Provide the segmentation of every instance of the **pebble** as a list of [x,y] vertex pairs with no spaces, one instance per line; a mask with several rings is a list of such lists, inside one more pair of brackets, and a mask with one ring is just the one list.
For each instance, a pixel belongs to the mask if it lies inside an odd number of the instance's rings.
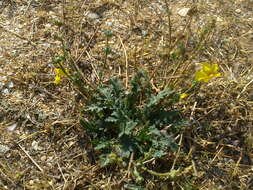
[[235,12],[239,14],[240,12],[241,14],[241,9],[236,9]]
[[45,162],[47,159],[47,155],[46,157],[45,155],[41,157],[41,161]]
[[3,156],[6,152],[10,150],[11,149],[7,146],[5,145],[1,145],[0,143],[0,156]]
[[37,150],[41,150],[40,146],[39,148],[39,143],[37,141],[33,141],[31,145],[33,149],[37,151]]
[[218,22],[222,22],[223,21],[221,17],[217,16],[216,21]]
[[16,129],[17,125],[17,123],[15,123],[7,127],[7,130],[10,131],[14,131]]
[[29,185],[34,185],[34,181],[32,180],[30,180],[29,183]]
[[142,30],[142,35],[145,36],[149,33],[145,30]]
[[11,80],[8,84],[9,89],[10,88],[13,88],[14,86],[14,84]]
[[187,16],[188,12],[189,12],[190,8],[183,8],[179,10],[178,13],[179,15],[183,17]]
[[9,95],[10,94],[10,90],[7,88],[6,88],[2,90],[2,93],[6,95]]
[[87,15],[88,18],[92,19],[96,20],[94,19],[99,19],[99,15],[93,12],[89,12]]

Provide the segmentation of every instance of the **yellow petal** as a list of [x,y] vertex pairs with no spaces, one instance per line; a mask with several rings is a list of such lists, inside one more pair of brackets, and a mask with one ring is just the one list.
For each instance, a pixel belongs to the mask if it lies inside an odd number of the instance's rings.
[[[61,68],[56,68],[54,70],[56,74],[62,77],[62,76],[66,76],[65,72],[67,73],[69,73],[69,70],[68,69],[64,69],[64,71]],[[64,71],[66,71],[64,72]]]
[[220,77],[221,76],[221,72],[220,74],[219,72],[215,74],[215,77]]
[[58,74],[57,76],[56,74],[54,82],[56,84],[60,84],[61,80],[61,78]]
[[202,71],[208,74],[212,73],[213,72],[213,68],[211,64],[210,66],[210,64],[206,62],[202,64]]
[[60,71],[60,69],[59,68],[55,68],[54,71],[57,75]]
[[180,95],[180,99],[183,99],[187,97],[189,95],[187,93],[183,93],[181,94]]
[[218,64],[211,64],[207,62],[203,62],[202,65],[202,69],[200,71],[196,72],[195,77],[195,79],[196,81],[207,82],[212,79],[212,78],[221,76],[221,75],[218,71],[219,67]]
[[218,64],[214,64],[212,65],[213,69],[212,67],[213,72],[217,73],[215,72],[217,72],[219,68]]
[[195,78],[196,81],[204,82],[208,82],[210,79],[210,77],[205,73],[207,72],[199,71],[197,73],[196,71]]

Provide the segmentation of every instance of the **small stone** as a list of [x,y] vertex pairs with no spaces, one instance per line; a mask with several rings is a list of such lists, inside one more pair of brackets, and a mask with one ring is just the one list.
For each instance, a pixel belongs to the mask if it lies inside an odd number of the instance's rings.
[[8,84],[9,89],[10,88],[13,88],[14,86],[14,84],[11,80]]
[[187,16],[188,12],[189,12],[190,8],[183,8],[179,10],[178,13],[179,15],[183,17]]
[[218,22],[222,22],[223,20],[219,17],[217,17],[216,20]]
[[87,17],[91,19],[95,19],[93,20],[98,19],[99,19],[99,15],[93,12],[91,12],[87,14]]
[[33,141],[32,144],[31,144],[33,149],[35,150],[39,150],[40,148],[37,141]]
[[241,14],[241,9],[236,9],[235,12],[239,14],[240,12]]
[[45,155],[41,157],[41,161],[43,161],[43,162],[47,160],[47,157]]
[[0,144],[0,156],[3,156],[6,152],[10,150],[11,149],[7,146],[3,145]]
[[145,36],[149,33],[145,30],[142,30],[142,35]]
[[29,185],[34,185],[34,181],[32,180],[30,180],[29,183]]
[[16,129],[17,125],[17,123],[15,123],[7,127],[7,130],[10,131],[14,131]]
[[46,23],[48,24],[45,24],[45,28],[50,28],[52,25],[50,23]]
[[110,27],[113,26],[113,23],[108,21],[107,20],[106,25]]
[[7,88],[6,88],[2,90],[2,93],[6,95],[9,95],[10,94],[10,90]]

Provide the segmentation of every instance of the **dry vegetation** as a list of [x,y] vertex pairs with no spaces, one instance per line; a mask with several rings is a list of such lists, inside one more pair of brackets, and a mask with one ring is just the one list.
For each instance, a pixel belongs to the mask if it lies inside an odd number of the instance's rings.
[[[0,154],[0,189],[63,189],[67,190],[90,189],[211,189],[253,189],[253,109],[253,73],[253,0],[224,0],[210,1],[206,0],[193,2],[188,0],[84,0],[30,0],[5,0],[0,2]],[[65,78],[60,85],[54,84],[54,65],[51,59],[62,52],[62,41],[66,44],[73,59],[83,73],[86,85],[94,86],[99,82],[105,84],[110,77],[117,76],[123,80],[126,86],[137,69],[145,70],[149,73],[154,89],[158,92],[167,87],[173,86],[179,92],[190,86],[199,63],[205,61],[218,63],[223,76],[206,83],[188,97],[176,105],[190,125],[183,129],[176,140],[181,146],[182,154],[168,152],[166,162],[157,160],[146,164],[150,170],[163,173],[174,169],[191,167],[191,170],[182,172],[177,178],[168,177],[162,178],[144,170],[139,173],[146,179],[138,184],[132,170],[131,157],[129,167],[114,166],[102,168],[97,161],[94,165],[91,156],[97,157],[88,143],[89,139],[79,123],[80,109],[85,103],[75,87]],[[185,8],[189,8],[187,15],[178,15]]]

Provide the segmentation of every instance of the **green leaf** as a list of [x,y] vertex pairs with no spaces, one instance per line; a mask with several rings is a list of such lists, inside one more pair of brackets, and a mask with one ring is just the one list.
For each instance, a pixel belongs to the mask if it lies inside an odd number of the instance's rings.
[[157,106],[157,105],[161,103],[162,99],[163,100],[170,95],[171,95],[175,92],[174,91],[169,89],[164,89],[166,90],[161,91],[156,95],[152,95],[149,102],[147,103],[146,108],[147,109],[151,107]]
[[134,167],[133,175],[135,176],[135,181],[138,183],[140,183],[144,181],[144,178],[141,176],[136,167]]
[[107,148],[111,146],[111,141],[101,141],[96,145],[98,146],[94,146],[96,147],[93,149],[98,150],[99,150]]
[[101,155],[100,155],[99,159],[101,167],[105,167],[113,163],[113,161],[110,157],[109,154],[103,154]]
[[119,120],[118,119],[114,117],[110,116],[106,118],[105,121],[115,123]]
[[175,110],[171,111],[163,110],[159,110],[149,113],[150,123],[152,125],[156,126],[156,128],[161,128],[168,125],[172,124],[179,119],[181,119],[180,116],[179,112]]
[[109,55],[112,51],[110,47],[106,47],[105,49],[104,47],[104,53],[107,55]]
[[104,106],[99,106],[94,104],[92,105],[88,107],[87,107],[86,111],[97,112],[98,113],[104,110],[105,109],[107,108]]
[[158,136],[161,136],[161,133],[156,127],[152,126],[150,128],[150,134]]
[[152,140],[153,138],[153,137],[150,132],[150,128],[147,126],[146,126],[141,129],[140,130],[136,136],[138,140],[138,141],[143,142],[148,142]]
[[53,60],[52,60],[54,64],[58,64],[65,61],[66,60],[65,56],[61,55],[53,57]]
[[103,31],[106,36],[108,37],[112,37],[113,36],[113,32],[109,30],[105,30]]
[[166,152],[162,150],[158,150],[154,151],[152,155],[153,155],[154,158],[160,158],[165,155],[166,155]]
[[123,157],[128,158],[132,152],[142,151],[142,149],[139,145],[135,138],[134,138],[130,136],[125,135],[120,138],[121,150],[121,154],[119,154]]
[[132,134],[132,130],[136,127],[138,123],[133,121],[128,121],[127,123],[123,124],[123,126],[121,128],[121,132],[119,133],[119,137],[123,136],[124,135],[131,135]]
[[82,127],[83,127],[90,132],[96,132],[94,133],[98,132],[96,127],[91,123],[87,121],[83,120],[80,120],[80,123]]

